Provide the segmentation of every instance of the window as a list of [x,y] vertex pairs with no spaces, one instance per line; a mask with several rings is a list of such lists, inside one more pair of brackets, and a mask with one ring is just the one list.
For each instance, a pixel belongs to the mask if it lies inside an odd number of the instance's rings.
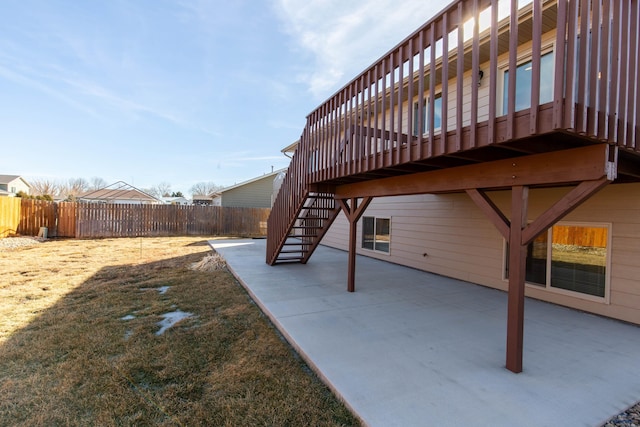
[[317,172],[319,168],[318,165],[319,156],[318,155],[318,149],[317,149],[310,151],[309,157],[308,172]]
[[[519,65],[516,69],[515,111],[523,110],[531,107],[532,62],[530,60]],[[553,85],[554,65],[553,52],[549,52],[541,56],[540,71],[540,88],[539,103],[544,104],[553,100]],[[504,70],[503,80],[502,114],[507,114],[508,106],[508,97],[509,71]]]
[[[437,94],[434,99],[434,131],[440,130],[442,122],[442,94]],[[426,134],[428,131],[429,110],[428,112],[429,104],[425,98],[424,104],[422,122],[422,134]],[[419,102],[414,103],[413,126],[413,135],[418,137],[419,115]]]
[[[544,287],[548,289],[565,293],[578,294],[599,299],[607,299],[607,295],[609,248],[609,239],[610,231],[608,225],[572,225],[558,224],[538,236],[527,248],[526,271],[525,279],[528,284]],[[508,279],[508,244],[507,246],[506,271],[504,276]]]
[[362,248],[372,250],[388,253],[390,252],[390,218],[363,217],[362,234]]

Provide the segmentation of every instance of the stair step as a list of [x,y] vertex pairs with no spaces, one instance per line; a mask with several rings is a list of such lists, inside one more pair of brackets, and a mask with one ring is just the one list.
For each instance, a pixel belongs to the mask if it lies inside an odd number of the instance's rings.
[[326,191],[310,191],[306,188],[291,195],[298,209],[298,215],[292,217],[293,223],[288,225],[287,235],[278,237],[285,240],[280,242],[277,253],[269,254],[271,264],[284,263],[305,263],[318,244],[320,239],[326,232],[329,221],[333,222],[338,212],[336,208],[337,204],[334,194]]
[[288,258],[282,258],[278,257],[276,260],[276,263],[281,262],[298,262],[302,260],[304,258],[300,257],[295,257],[291,258],[287,257]]

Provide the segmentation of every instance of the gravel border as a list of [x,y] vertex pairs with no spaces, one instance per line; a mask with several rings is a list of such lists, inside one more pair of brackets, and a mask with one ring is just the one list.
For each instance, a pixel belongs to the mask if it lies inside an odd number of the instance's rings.
[[21,236],[19,237],[9,237],[0,239],[0,251],[3,250],[15,249],[17,248],[33,246],[45,241],[46,239],[39,237]]
[[612,418],[603,425],[603,427],[640,427],[640,401],[633,406],[627,410],[616,416]]

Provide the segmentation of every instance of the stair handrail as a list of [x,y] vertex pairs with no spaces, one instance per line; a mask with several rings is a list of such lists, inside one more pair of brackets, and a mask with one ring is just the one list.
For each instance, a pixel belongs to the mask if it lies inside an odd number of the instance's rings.
[[269,265],[274,263],[296,219],[297,214],[303,206],[309,191],[308,180],[309,176],[308,139],[309,132],[306,126],[295,150],[281,186],[275,199],[267,223],[267,240],[266,261]]

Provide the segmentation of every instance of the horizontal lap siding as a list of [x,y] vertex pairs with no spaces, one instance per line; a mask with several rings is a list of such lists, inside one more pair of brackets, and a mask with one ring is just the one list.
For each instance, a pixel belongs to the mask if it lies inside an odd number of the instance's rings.
[[[489,103],[490,81],[492,72],[489,61],[480,64],[479,68],[483,73],[478,90],[478,103],[477,118],[478,122],[483,122],[489,119]],[[463,75],[463,104],[462,126],[469,126],[471,122],[471,107],[472,71],[468,70]],[[457,125],[455,121],[456,116],[457,78],[448,80],[447,132],[455,130]],[[508,53],[501,55],[498,59],[497,79],[498,85],[496,89],[497,103],[497,117],[502,116],[502,92],[503,72],[508,67]],[[402,104],[403,113],[402,127],[401,131],[406,134],[414,130],[409,128],[410,115],[413,124],[414,104],[418,101],[418,97],[414,97],[410,103],[405,100]],[[556,35],[555,30],[543,34],[541,44],[544,52],[553,45]],[[525,62],[530,59],[526,52],[531,52],[532,42],[527,42],[518,47],[520,62]],[[442,94],[442,85],[438,85],[435,90],[436,96]],[[384,124],[388,130],[391,124],[388,118]],[[378,126],[382,127],[381,117],[378,117]],[[425,93],[425,100],[430,94],[428,89]],[[390,114],[388,112],[385,117],[389,118]]]
[[[368,216],[391,217],[391,247],[390,254],[379,253],[358,248],[358,253],[380,259],[464,280],[471,280],[472,273],[490,276],[500,273],[500,266],[496,267],[489,261],[500,256],[502,245],[499,235],[464,194],[454,195],[424,195],[374,199],[364,215]],[[348,224],[343,216],[336,221],[323,240],[323,244],[345,250],[347,249],[345,240],[342,236],[348,235]],[[359,222],[357,232],[358,246],[360,246],[362,229]]]
[[[504,243],[501,236],[465,194],[461,194],[390,197],[374,199],[364,216],[391,217],[391,250],[389,255],[359,248],[361,239],[361,223],[357,224],[358,253],[364,255],[423,270],[504,290],[507,284],[503,278]],[[527,296],[635,323],[640,324],[640,262],[640,196],[640,184],[619,184],[606,187],[565,218],[562,222],[591,223],[611,223],[610,305],[559,294],[531,286],[526,289]],[[529,219],[533,220],[569,190],[565,188],[530,190]],[[348,224],[342,213],[322,241],[324,245],[347,250]],[[510,192],[490,192],[493,201],[509,216]]]
[[226,207],[244,207],[271,208],[273,189],[273,183],[275,176],[270,174],[261,179],[255,181],[223,192],[221,198],[221,206]]

